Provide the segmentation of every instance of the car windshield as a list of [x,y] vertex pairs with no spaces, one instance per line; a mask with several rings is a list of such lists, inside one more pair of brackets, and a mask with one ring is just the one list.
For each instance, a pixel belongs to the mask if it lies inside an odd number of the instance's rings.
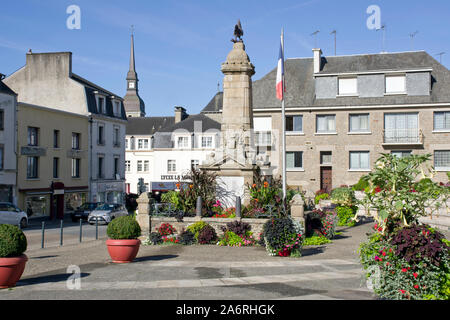
[[96,208],[96,210],[112,210],[114,209],[114,205],[108,204],[104,204]]

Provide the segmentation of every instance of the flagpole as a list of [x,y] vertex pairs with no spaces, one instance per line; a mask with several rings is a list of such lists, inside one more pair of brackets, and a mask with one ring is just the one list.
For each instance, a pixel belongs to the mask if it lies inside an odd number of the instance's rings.
[[[285,123],[286,119],[285,114],[285,103],[284,99],[285,93],[284,95],[285,89],[285,79],[284,74],[282,80],[283,84],[282,101],[282,153],[282,179],[283,199],[283,203],[286,204],[286,197],[287,193],[286,186],[286,141],[285,128],[286,124]],[[283,68],[285,74],[286,72],[285,65],[284,60],[285,62],[284,53],[284,32],[282,27],[281,34],[281,38],[283,57]]]

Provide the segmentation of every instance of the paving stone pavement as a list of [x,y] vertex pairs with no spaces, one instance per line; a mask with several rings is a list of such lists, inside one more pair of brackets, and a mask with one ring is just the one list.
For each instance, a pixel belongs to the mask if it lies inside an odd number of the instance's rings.
[[[29,258],[24,274],[15,288],[0,291],[0,299],[155,299],[222,300],[235,299],[256,300],[279,299],[293,300],[376,299],[366,286],[363,271],[358,259],[356,251],[360,242],[364,240],[372,224],[365,223],[352,228],[338,228],[343,233],[330,243],[322,246],[304,247],[300,258],[269,257],[264,248],[258,247],[235,248],[214,246],[183,246],[179,245],[141,246],[137,259],[131,264],[115,264],[111,263],[103,240],[63,247],[30,250],[26,252]],[[72,274],[66,268],[71,265],[79,266],[81,272],[80,289],[70,289]]]

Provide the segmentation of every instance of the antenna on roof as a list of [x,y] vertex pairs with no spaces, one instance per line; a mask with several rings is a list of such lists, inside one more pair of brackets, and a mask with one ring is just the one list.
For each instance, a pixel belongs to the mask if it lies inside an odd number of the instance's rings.
[[387,52],[385,50],[385,38],[386,24],[384,24],[378,29],[375,30],[377,31],[382,30],[382,53],[383,53]]
[[317,30],[311,34],[309,35],[314,36],[314,48],[317,48],[317,35],[320,31],[321,30]]
[[415,35],[420,31],[415,31],[414,33],[410,33],[409,35],[411,39],[411,51],[415,50],[414,49],[414,39]]
[[439,55],[440,57],[440,61],[439,61],[442,65],[442,55],[446,53],[445,52],[441,52],[435,55]]
[[338,31],[334,30],[330,33],[331,34],[329,35],[334,34],[334,54],[336,57],[336,36],[337,32]]

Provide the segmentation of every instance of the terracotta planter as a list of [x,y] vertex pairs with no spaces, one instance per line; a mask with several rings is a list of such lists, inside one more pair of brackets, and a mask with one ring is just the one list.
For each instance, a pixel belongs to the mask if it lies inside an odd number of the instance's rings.
[[141,241],[138,239],[131,239],[119,240],[107,239],[106,243],[109,253],[114,263],[129,263],[133,261],[137,255],[140,245]]
[[19,280],[23,273],[25,268],[25,265],[28,260],[27,256],[24,254],[18,257],[0,258],[0,288],[7,288],[14,287]]

